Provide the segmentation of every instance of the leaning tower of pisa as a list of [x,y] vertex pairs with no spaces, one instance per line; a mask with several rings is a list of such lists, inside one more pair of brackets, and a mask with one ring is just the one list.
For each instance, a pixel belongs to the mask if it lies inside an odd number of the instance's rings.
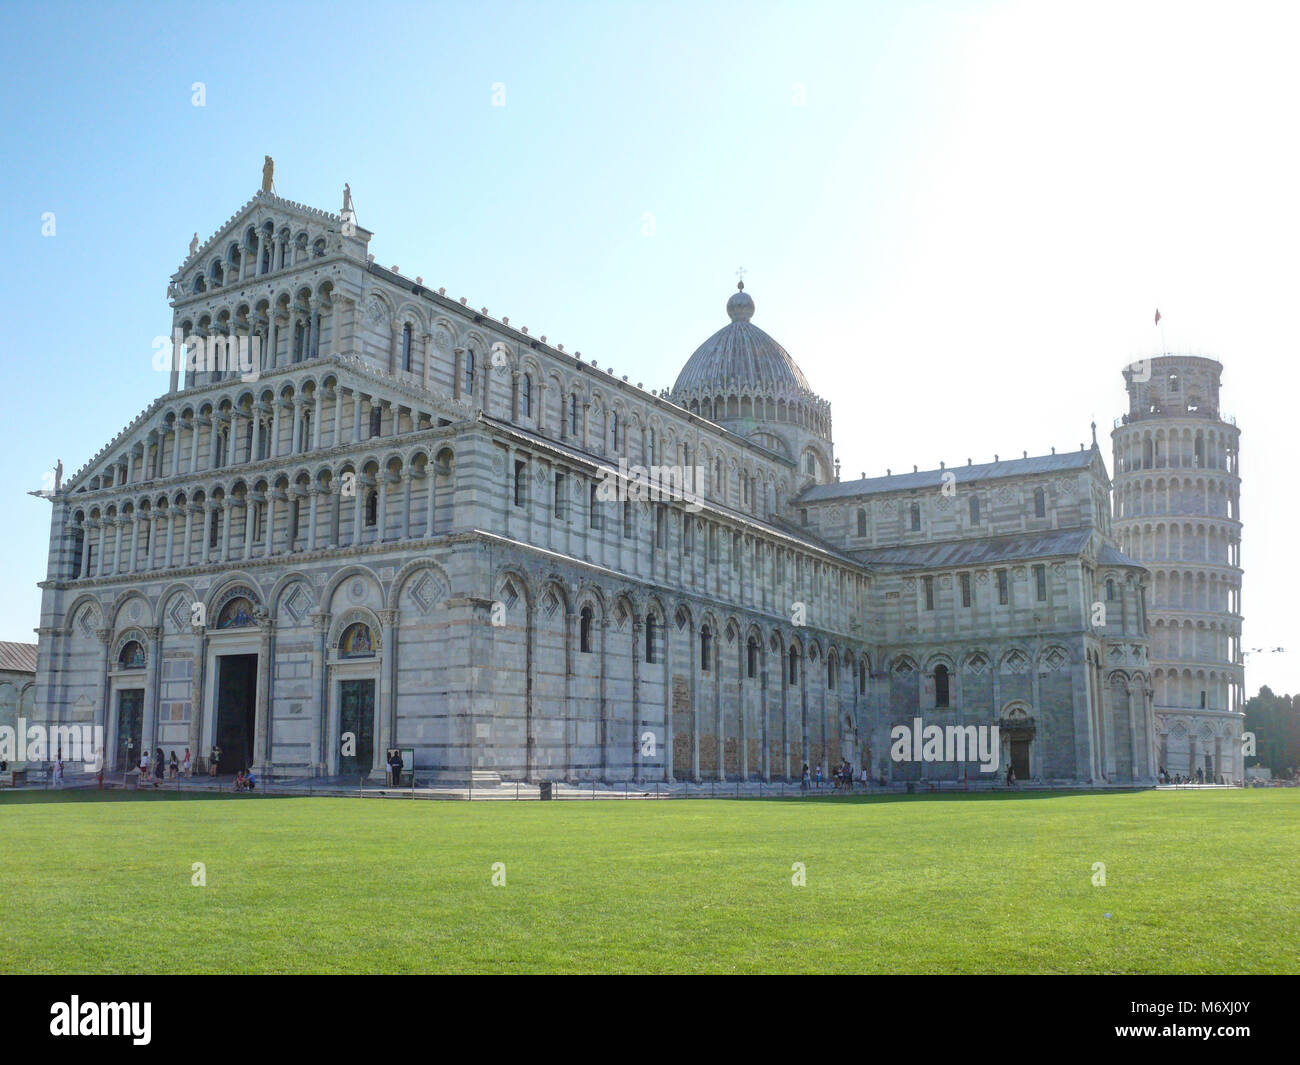
[[1133,363],[1123,371],[1129,400],[1129,411],[1115,422],[1113,436],[1115,532],[1125,552],[1142,562],[1151,573],[1152,600],[1148,608],[1151,669],[1160,766],[1170,773],[1194,777],[1199,768],[1208,780],[1236,781],[1243,777],[1241,739],[1244,705],[1244,679],[1241,650],[1241,602],[1239,428],[1220,411],[1221,364],[1211,358],[1183,355],[1163,355]]

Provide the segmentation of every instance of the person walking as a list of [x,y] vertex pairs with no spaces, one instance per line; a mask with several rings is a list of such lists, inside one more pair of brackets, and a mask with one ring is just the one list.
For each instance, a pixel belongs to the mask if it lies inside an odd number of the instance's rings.
[[210,777],[216,777],[218,772],[218,768],[221,757],[221,750],[219,746],[214,744],[211,750],[209,761],[209,773]]
[[193,768],[190,749],[186,747],[183,760],[181,764],[181,772],[187,779],[192,777]]

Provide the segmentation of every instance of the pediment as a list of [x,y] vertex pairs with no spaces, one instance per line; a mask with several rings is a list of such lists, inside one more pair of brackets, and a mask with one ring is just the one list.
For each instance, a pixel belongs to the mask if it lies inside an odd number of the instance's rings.
[[234,256],[250,255],[251,237],[268,233],[291,242],[291,257],[285,268],[277,262],[271,267],[274,271],[345,253],[364,261],[371,233],[353,222],[346,227],[343,216],[294,202],[260,190],[188,258],[171,278],[168,288],[168,298],[174,305],[233,287],[240,282],[232,267]]

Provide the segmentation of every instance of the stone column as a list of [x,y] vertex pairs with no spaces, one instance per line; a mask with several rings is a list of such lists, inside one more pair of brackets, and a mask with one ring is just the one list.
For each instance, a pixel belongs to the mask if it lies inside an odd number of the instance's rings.
[[692,741],[690,780],[697,783],[700,781],[699,738],[699,700],[698,683],[699,669],[696,659],[698,635],[693,615],[688,626],[688,635],[690,650],[688,658],[689,670],[689,695]]
[[301,399],[295,398],[292,403],[292,421],[290,445],[287,454],[299,453],[300,445],[301,426],[303,409],[303,403]]
[[309,512],[309,526],[306,547],[307,552],[314,550],[316,545],[317,527],[318,501],[321,494],[321,489],[314,485],[307,490],[310,497]]
[[[148,642],[148,663],[144,709],[144,721],[142,731],[142,745],[152,752],[157,743],[157,727],[158,721],[162,670],[161,653],[163,630],[157,626],[144,629]],[[154,763],[151,756],[151,768]]]
[[117,765],[118,738],[117,733],[117,716],[110,705],[111,693],[111,682],[109,674],[111,664],[109,658],[113,629],[107,627],[94,630],[101,646],[100,667],[99,673],[100,683],[100,703],[104,719],[104,731],[106,748],[104,752],[104,767],[119,771],[132,767]]
[[640,704],[640,664],[642,659],[644,623],[639,613],[633,612],[631,628],[632,635],[631,690],[631,731],[632,753],[630,770],[632,779],[638,783],[641,779],[641,767],[639,734],[641,709]]
[[274,644],[273,621],[265,615],[258,620],[261,627],[256,680],[257,688],[255,714],[254,771],[260,775],[267,773],[271,759],[271,703],[273,691],[273,658]]
[[327,704],[327,687],[325,673],[326,641],[331,620],[329,613],[312,613],[313,634],[311,678],[311,698],[310,705],[312,717],[310,765],[310,775],[321,775],[326,772],[328,763],[322,746],[327,730],[324,718]]
[[387,750],[395,744],[397,711],[396,670],[397,650],[396,641],[398,610],[380,610],[379,614],[381,625],[381,641],[383,653],[379,683],[379,695],[377,713],[379,735],[373,751],[372,778],[383,780],[386,769]]
[[221,546],[220,560],[226,563],[229,559],[229,555],[231,528],[233,521],[233,498],[223,501],[218,511],[221,528]]
[[279,455],[281,410],[283,406],[283,402],[278,397],[273,399],[272,406],[272,417],[271,434],[268,449],[268,458],[274,458]]

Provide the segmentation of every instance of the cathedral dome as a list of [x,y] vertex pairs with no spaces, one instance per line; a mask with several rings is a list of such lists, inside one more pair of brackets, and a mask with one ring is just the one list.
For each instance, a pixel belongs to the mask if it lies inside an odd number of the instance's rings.
[[687,361],[673,387],[673,393],[722,393],[750,390],[805,393],[811,392],[808,382],[789,354],[772,337],[751,323],[755,303],[743,289],[742,281],[725,306],[731,322],[704,342]]

